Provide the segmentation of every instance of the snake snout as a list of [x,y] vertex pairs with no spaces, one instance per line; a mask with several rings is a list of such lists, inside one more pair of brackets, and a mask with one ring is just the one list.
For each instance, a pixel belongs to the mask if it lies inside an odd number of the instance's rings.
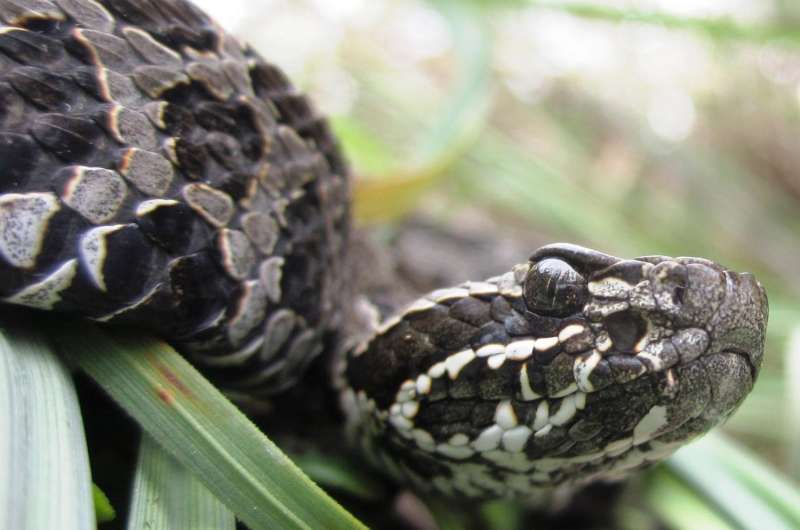
[[724,297],[721,304],[709,323],[711,339],[710,352],[728,351],[743,354],[748,360],[754,376],[758,373],[762,360],[768,320],[768,299],[763,287],[751,273],[737,273],[726,271]]

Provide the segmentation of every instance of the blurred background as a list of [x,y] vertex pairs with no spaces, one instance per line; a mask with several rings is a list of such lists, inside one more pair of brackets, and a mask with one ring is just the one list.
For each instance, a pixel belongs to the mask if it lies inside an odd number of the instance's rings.
[[312,96],[320,111],[329,115],[357,176],[357,213],[360,224],[391,232],[393,224],[409,217],[479,235],[491,234],[501,250],[506,238],[538,244],[566,239],[622,256],[653,254],[706,256],[735,269],[753,271],[767,288],[771,306],[767,359],[756,390],[724,429],[789,477],[800,477],[800,200],[800,4],[791,0],[598,0],[594,1],[254,0],[194,0],[232,32],[247,41]]

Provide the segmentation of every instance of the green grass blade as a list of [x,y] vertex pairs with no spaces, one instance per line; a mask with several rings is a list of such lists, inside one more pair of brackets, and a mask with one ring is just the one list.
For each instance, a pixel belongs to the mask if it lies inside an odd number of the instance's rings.
[[800,485],[786,478],[779,472],[769,466],[751,452],[726,437],[715,433],[702,440],[700,450],[705,450],[707,455],[712,454],[728,469],[775,510],[781,513],[791,523],[794,528],[800,528]]
[[[668,463],[672,470],[679,475],[701,495],[707,499],[740,528],[747,530],[760,530],[767,528],[774,530],[790,530],[798,527],[799,521],[786,517],[786,513],[776,509],[771,499],[764,495],[764,491],[753,487],[758,479],[754,476],[747,477],[736,471],[732,464],[742,464],[742,454],[734,455],[728,450],[721,435],[712,435],[680,451],[670,459]],[[744,457],[751,465],[758,465],[755,458],[748,456]],[[770,475],[775,475],[774,471],[766,473]]]
[[645,484],[643,495],[643,500],[649,509],[654,513],[672,530],[738,530],[735,526],[725,519],[716,511],[714,506],[710,504],[666,466],[661,466],[652,472]]
[[92,488],[86,444],[78,401],[70,375],[62,362],[35,332],[11,318],[0,322],[0,528],[18,530],[58,529],[63,530],[91,530],[95,528]]
[[104,492],[95,484],[92,484],[92,490],[93,502],[95,511],[95,515],[98,523],[110,522],[116,518],[116,512]]
[[132,497],[130,514],[127,526],[128,530],[136,530],[145,528],[149,530],[235,530],[235,519],[232,513],[209,492],[197,479],[147,435],[144,435],[140,446]]
[[362,500],[375,502],[388,498],[388,492],[384,484],[377,480],[364,469],[358,469],[343,460],[336,460],[327,455],[311,451],[296,455],[291,455],[293,461],[311,478],[317,483],[327,488],[339,490]]
[[60,349],[71,358],[127,411],[157,442],[203,482],[208,489],[253,530],[305,528],[355,529],[364,527],[311,481],[230,402],[186,361],[166,344],[156,340],[121,332],[111,335],[92,326],[59,325],[53,330]]
[[785,379],[786,393],[784,397],[787,408],[786,415],[786,450],[788,465],[788,472],[794,479],[800,479],[800,327],[794,327],[792,331],[785,350]]
[[598,21],[636,23],[652,25],[668,29],[689,30],[703,34],[710,38],[723,41],[747,41],[759,43],[782,44],[795,46],[800,44],[800,33],[788,27],[776,26],[748,26],[740,24],[728,17],[723,18],[699,17],[683,17],[664,12],[612,7],[588,3],[539,0],[528,0],[531,5],[545,9],[564,12],[579,17]]

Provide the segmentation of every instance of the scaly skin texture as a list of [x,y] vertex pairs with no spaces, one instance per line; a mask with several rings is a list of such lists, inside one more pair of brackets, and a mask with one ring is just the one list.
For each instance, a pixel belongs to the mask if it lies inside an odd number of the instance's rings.
[[667,457],[679,447],[725,420],[751,390],[761,364],[768,310],[766,294],[751,274],[737,274],[704,259],[654,256],[625,260],[573,245],[560,244],[539,248],[527,263],[502,276],[433,292],[377,326],[374,336],[352,351],[346,360],[344,401],[356,438],[373,457],[376,464],[423,489],[459,497],[484,498],[504,496],[531,497],[559,486],[566,489],[595,480],[614,480]]
[[140,326],[167,339],[232,394],[249,398],[276,393],[292,385],[321,350],[324,336],[339,325],[337,305],[345,302],[342,284],[349,227],[348,171],[326,123],[277,69],[228,35],[191,4],[182,0],[5,0],[0,3],[0,298],[3,302],[76,314],[103,322]]
[[[327,125],[279,71],[228,35],[185,0],[0,0],[0,299],[4,303],[75,314],[102,322],[139,326],[168,340],[237,398],[258,399],[290,388],[335,332],[346,335],[357,322],[351,317],[348,272],[349,197],[347,169]],[[537,491],[604,478],[617,478],[658,459],[726,418],[750,390],[760,365],[767,311],[765,294],[752,277],[733,274],[705,260],[657,258],[622,260],[582,248],[562,245],[539,250],[530,262],[501,277],[432,293],[382,325],[373,339],[347,355],[345,405],[368,453],[396,476],[403,476],[420,487],[459,497],[528,496]]]

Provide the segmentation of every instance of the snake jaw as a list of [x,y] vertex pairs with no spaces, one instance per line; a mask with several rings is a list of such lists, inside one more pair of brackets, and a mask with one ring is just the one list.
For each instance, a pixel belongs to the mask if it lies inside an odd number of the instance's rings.
[[459,497],[526,496],[558,486],[621,478],[633,471],[658,461],[729,416],[751,389],[761,356],[766,320],[766,296],[751,276],[734,274],[706,260],[653,256],[627,261],[570,244],[540,248],[530,261],[501,276],[429,293],[384,323],[374,337],[349,354],[345,371],[350,416],[361,439],[381,464],[420,487]]

